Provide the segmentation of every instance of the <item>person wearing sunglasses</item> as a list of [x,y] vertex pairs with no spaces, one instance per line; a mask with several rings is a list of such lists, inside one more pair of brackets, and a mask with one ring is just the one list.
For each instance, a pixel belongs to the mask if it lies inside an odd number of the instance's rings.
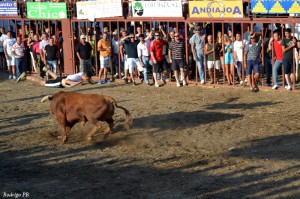
[[[246,65],[245,63],[246,69],[247,81],[250,86],[251,92],[258,92],[259,90],[257,84],[259,80],[260,76],[259,74],[260,68],[259,69],[261,50],[262,46],[261,43],[261,39],[258,40],[258,33],[254,33],[250,34],[250,41],[249,45],[246,46],[244,52],[244,60],[246,60]],[[252,77],[252,72],[254,72],[254,81],[252,81],[251,75]]]
[[184,69],[184,64],[185,46],[185,42],[182,40],[181,40],[178,32],[174,33],[174,40],[170,42],[169,49],[169,55],[170,63],[172,64],[172,68],[174,72],[177,87],[180,87],[181,85],[179,79],[178,69],[179,71],[180,69],[181,76],[180,80],[181,79],[183,83],[183,85],[187,85],[185,78]]
[[153,64],[153,76],[155,83],[155,87],[160,87],[160,86],[157,79],[157,73],[161,73],[162,74],[161,78],[164,85],[166,82],[165,77],[165,73],[167,69],[167,64],[165,60],[165,57],[163,53],[163,46],[168,44],[167,43],[165,40],[160,39],[160,32],[158,31],[156,31],[154,35],[155,39],[150,43],[150,47],[151,61]]

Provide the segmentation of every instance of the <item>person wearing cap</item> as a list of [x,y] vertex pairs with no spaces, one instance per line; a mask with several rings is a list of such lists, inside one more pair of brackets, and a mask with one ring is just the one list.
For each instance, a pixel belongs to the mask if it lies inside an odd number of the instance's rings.
[[87,75],[87,76],[90,80],[93,74],[92,70],[91,57],[92,47],[88,41],[86,41],[87,39],[85,35],[81,35],[80,38],[80,42],[77,46],[76,50],[76,54],[80,62],[79,71]]
[[150,67],[150,39],[152,36],[151,34],[147,34],[149,35],[145,38],[144,34],[140,34],[139,37],[140,42],[139,43],[137,47],[138,54],[139,60],[140,63],[143,68],[143,70],[145,82],[148,85],[150,85],[148,74],[148,70]]
[[[139,42],[136,39],[135,41],[135,37],[133,34],[129,34],[131,35],[122,38],[121,41],[124,42],[124,47],[126,51],[127,55],[127,59],[129,70],[129,71],[133,85],[134,86],[136,85],[134,77],[134,71],[135,65],[139,71],[142,72],[143,70],[143,69],[139,61],[138,52],[137,47]],[[143,80],[143,78],[139,78],[141,79],[142,82]],[[130,41],[127,40],[129,37]]]
[[191,48],[193,56],[194,61],[196,61],[197,66],[201,84],[204,84],[205,82],[204,65],[203,67],[204,55],[204,40],[202,36],[200,34],[201,27],[200,26],[196,26],[194,35],[192,36],[190,40]]
[[[100,52],[100,66],[99,79],[98,84],[107,83],[109,83],[109,81],[107,77],[107,70],[109,67],[111,59],[111,53],[112,49],[111,42],[108,38],[108,34],[104,32],[103,35],[102,39],[98,41],[97,47]],[[102,74],[104,74],[104,80],[102,83],[101,78]]]

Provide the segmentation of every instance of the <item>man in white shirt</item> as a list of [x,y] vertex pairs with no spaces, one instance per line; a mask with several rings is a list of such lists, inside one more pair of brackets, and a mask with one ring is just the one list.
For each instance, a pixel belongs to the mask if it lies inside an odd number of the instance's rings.
[[7,63],[9,74],[9,79],[16,79],[16,71],[15,62],[15,58],[12,53],[12,49],[14,44],[15,44],[16,40],[17,39],[13,38],[12,39],[11,32],[8,32],[7,34],[7,38],[4,42],[3,45],[5,56]]
[[236,33],[236,39],[234,43],[234,59],[235,67],[236,67],[240,82],[240,86],[241,85],[244,83],[242,77],[243,56],[243,52],[244,44],[242,40],[241,39],[241,35],[240,33]]
[[140,63],[143,68],[144,77],[146,85],[150,85],[148,74],[148,70],[150,67],[150,62],[149,64],[150,58],[150,42],[151,34],[148,34],[148,35],[145,39],[143,34],[140,34],[139,37],[140,42],[139,43],[137,47],[138,54],[139,60]]
[[77,85],[83,82],[88,80],[88,77],[82,72],[77,73],[75,74],[69,75],[65,77],[60,77],[58,76],[46,67],[45,68],[44,66],[43,71],[48,73],[53,79],[44,81],[38,77],[34,76],[27,76],[25,72],[22,73],[17,80],[18,83],[21,80],[29,80],[38,83],[43,86],[45,86],[51,88],[61,88],[72,87]]
[[16,72],[17,77],[19,77],[21,73],[23,73],[25,71],[24,64],[25,64],[24,61],[25,47],[23,43],[22,42],[21,37],[17,37],[16,43],[13,45],[12,50],[12,54],[15,58]]

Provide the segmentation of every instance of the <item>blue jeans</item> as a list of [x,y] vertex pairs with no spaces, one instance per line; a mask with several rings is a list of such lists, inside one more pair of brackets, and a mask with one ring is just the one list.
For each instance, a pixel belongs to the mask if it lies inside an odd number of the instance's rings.
[[149,64],[150,58],[151,57],[142,56],[142,59],[144,66],[143,70],[145,82],[147,84],[149,83],[148,70],[149,67],[150,69],[150,62]]
[[57,72],[57,60],[50,60],[52,61],[47,60],[46,63],[46,64],[49,69],[53,69],[52,70],[55,75]]
[[198,61],[196,61],[198,69],[198,70],[200,81],[204,81],[205,79],[204,66],[203,62],[204,60],[204,56],[202,54],[198,54],[197,52],[196,56],[196,60]]
[[280,68],[282,64],[282,61],[276,60],[273,67],[273,77],[274,85],[278,86],[279,85],[278,80],[278,71]]
[[24,58],[15,58],[16,70],[16,74],[18,78],[22,72],[23,74],[24,70]]

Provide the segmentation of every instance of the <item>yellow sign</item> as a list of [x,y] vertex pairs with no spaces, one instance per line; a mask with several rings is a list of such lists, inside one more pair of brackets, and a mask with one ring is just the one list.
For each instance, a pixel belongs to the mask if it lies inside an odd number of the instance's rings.
[[243,16],[243,7],[242,0],[228,0],[230,1],[224,0],[201,0],[197,1],[189,1],[189,16],[192,18],[198,18],[202,17],[207,18],[207,17],[212,18],[242,18]]

